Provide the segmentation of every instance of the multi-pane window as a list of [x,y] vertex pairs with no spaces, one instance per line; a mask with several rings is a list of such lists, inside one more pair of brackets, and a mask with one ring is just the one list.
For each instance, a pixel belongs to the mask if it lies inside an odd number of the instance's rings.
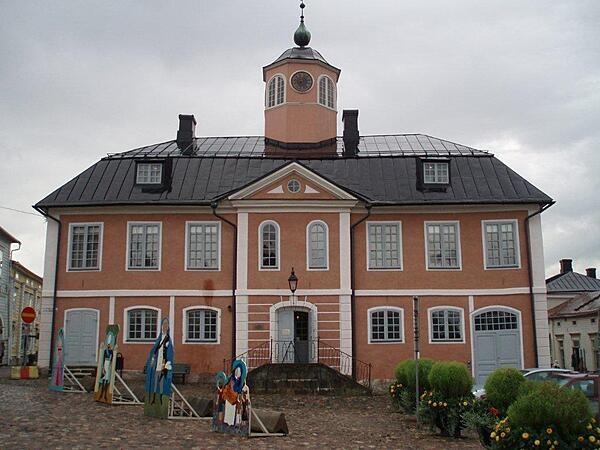
[[498,222],[484,222],[486,262],[486,267],[515,267],[519,265],[518,256],[518,245],[516,231],[516,223],[513,221],[500,221]]
[[214,270],[219,269],[219,225],[215,222],[210,223],[188,223],[187,228],[187,240],[188,244],[187,253],[187,269],[210,269]]
[[160,257],[160,223],[129,223],[128,269],[158,269]]
[[140,308],[138,309],[132,309],[127,312],[127,340],[134,340],[144,341],[156,339],[157,335],[158,321],[158,311],[153,309]]
[[368,223],[368,269],[401,269],[401,228],[399,222],[387,223],[383,222],[379,223],[375,222]]
[[331,78],[326,76],[322,76],[319,80],[319,95],[318,93],[319,104],[326,106],[333,109],[335,108],[335,87],[334,83]]
[[423,164],[423,179],[425,184],[449,184],[449,179],[448,162],[429,162],[425,161]]
[[279,105],[284,102],[284,97],[285,85],[283,76],[279,75],[275,75],[269,82],[267,92],[266,106],[271,107]]
[[479,314],[474,319],[475,331],[490,331],[514,329],[518,329],[518,319],[516,314],[507,311],[499,310],[495,310]]
[[161,184],[162,180],[162,175],[163,163],[141,163],[141,162],[137,164],[136,184]]
[[437,309],[431,311],[430,314],[431,340],[435,342],[448,342],[461,341],[463,340],[462,323],[462,315],[460,310],[454,309]]
[[99,269],[99,263],[101,231],[101,224],[72,224],[70,227],[71,238],[70,236],[69,262],[69,270],[90,270]]
[[260,247],[261,251],[260,264],[261,269],[278,269],[279,265],[279,259],[278,255],[279,251],[279,243],[278,228],[276,224],[272,222],[265,222],[260,228]]
[[370,311],[370,342],[402,342],[403,338],[402,327],[402,312],[398,309],[379,309]]
[[188,310],[186,313],[186,341],[207,342],[217,342],[217,312],[209,309],[202,309],[198,309]]
[[328,253],[327,230],[326,225],[322,222],[314,222],[309,225],[308,230],[308,265],[309,269],[326,269],[328,265]]
[[444,269],[458,269],[460,264],[459,257],[459,246],[458,223],[426,223],[428,268],[433,269],[441,268]]

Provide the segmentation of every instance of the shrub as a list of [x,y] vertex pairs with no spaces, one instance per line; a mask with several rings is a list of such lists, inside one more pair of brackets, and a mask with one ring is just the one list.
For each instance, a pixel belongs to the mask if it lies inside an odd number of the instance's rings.
[[519,395],[519,390],[525,379],[519,370],[512,368],[499,368],[490,374],[486,381],[485,386],[486,397],[489,403],[500,410],[502,414],[505,414],[511,404],[516,400]]
[[[396,367],[394,373],[397,381],[390,386],[390,394],[396,406],[408,413],[412,413],[415,411],[416,399],[416,365],[415,360],[402,360]],[[419,359],[418,368],[419,366],[419,394],[421,394],[430,388],[428,378],[429,372],[435,361],[427,358]]]
[[446,399],[459,398],[463,396],[467,396],[471,394],[473,382],[470,372],[464,363],[452,362],[439,362],[433,365],[429,373],[429,383],[432,390]]
[[532,448],[596,448],[600,439],[600,429],[595,424],[588,401],[580,391],[564,388],[552,382],[526,384],[528,389],[521,389],[521,394],[508,409],[508,416],[497,424],[490,436],[492,440],[492,448],[497,449]]

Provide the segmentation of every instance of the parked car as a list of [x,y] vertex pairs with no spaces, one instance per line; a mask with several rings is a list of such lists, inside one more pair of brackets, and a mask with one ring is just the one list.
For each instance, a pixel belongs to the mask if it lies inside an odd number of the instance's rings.
[[[545,381],[553,378],[557,375],[561,374],[572,375],[576,375],[581,373],[567,369],[557,368],[529,368],[527,369],[520,369],[521,374],[522,373],[526,380],[537,381]],[[473,395],[477,398],[483,398],[485,395],[485,388],[481,385],[475,385],[472,390]]]
[[590,404],[593,413],[595,417],[600,418],[600,375],[580,374],[558,374],[551,378],[557,381],[562,387],[579,390],[584,393]]

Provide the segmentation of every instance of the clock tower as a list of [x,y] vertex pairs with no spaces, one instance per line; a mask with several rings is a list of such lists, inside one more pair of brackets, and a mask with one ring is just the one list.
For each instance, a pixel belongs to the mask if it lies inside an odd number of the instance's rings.
[[263,68],[263,80],[265,84],[265,139],[267,155],[288,156],[319,156],[336,155],[337,117],[337,86],[340,70],[328,63],[319,52],[309,46],[311,35],[304,23],[303,11],[305,6],[303,1],[300,6],[301,10],[300,24],[294,34],[295,46],[287,50],[273,62]]

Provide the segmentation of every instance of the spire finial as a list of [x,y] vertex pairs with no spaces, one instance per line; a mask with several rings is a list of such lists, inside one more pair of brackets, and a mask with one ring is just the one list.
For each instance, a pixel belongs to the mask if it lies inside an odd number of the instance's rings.
[[300,4],[301,13],[300,20],[300,24],[294,34],[294,41],[299,47],[303,47],[307,46],[310,42],[311,35],[307,28],[305,27],[304,22],[304,15],[303,10],[304,12],[305,5],[302,0]]

